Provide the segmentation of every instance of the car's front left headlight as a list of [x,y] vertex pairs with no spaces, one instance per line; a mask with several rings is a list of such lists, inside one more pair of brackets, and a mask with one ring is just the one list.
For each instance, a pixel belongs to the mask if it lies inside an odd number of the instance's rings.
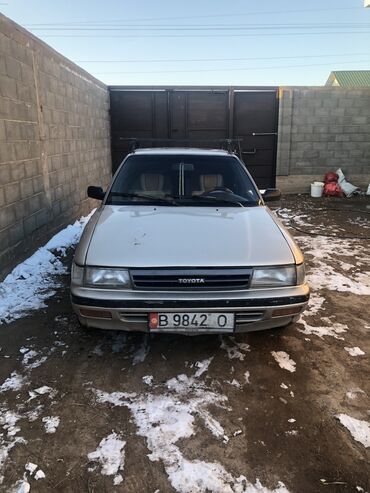
[[297,274],[295,265],[288,265],[290,266],[274,267],[268,267],[254,268],[253,275],[251,283],[251,287],[258,288],[270,288],[288,286],[295,286],[297,283]]
[[103,268],[85,267],[84,279],[84,283],[86,286],[97,287],[123,288],[123,289],[131,287],[131,281],[129,273],[127,269]]

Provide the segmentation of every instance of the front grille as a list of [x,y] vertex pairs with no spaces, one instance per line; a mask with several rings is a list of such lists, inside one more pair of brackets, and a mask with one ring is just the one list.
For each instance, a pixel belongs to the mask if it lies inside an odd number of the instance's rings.
[[133,283],[135,289],[145,290],[182,291],[221,290],[237,290],[249,288],[252,271],[250,268],[228,268],[222,269],[218,268],[210,269],[198,269],[137,269],[131,270],[131,275]]

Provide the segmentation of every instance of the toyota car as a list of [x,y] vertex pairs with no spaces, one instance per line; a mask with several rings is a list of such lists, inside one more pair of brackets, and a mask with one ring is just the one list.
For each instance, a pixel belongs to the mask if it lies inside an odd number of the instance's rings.
[[283,327],[297,320],[307,305],[309,297],[309,288],[305,280],[304,258],[293,239],[264,202],[280,199],[280,191],[268,188],[261,194],[242,161],[233,153],[222,150],[206,150],[183,148],[159,149],[140,149],[128,155],[120,166],[107,190],[92,186],[88,188],[88,196],[101,201],[101,205],[92,216],[84,231],[74,256],[71,278],[71,297],[74,310],[83,326],[96,328],[159,333],[210,334],[244,332]]

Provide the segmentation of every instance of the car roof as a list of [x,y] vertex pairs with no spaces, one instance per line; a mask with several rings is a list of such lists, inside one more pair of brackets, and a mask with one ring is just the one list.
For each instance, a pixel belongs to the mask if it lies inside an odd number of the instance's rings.
[[171,155],[179,155],[177,154],[186,155],[191,155],[222,156],[234,156],[234,154],[222,149],[209,149],[193,148],[183,147],[185,148],[177,147],[172,147],[170,148],[166,147],[160,148],[149,148],[137,149],[131,154],[137,154],[164,155],[162,154]]

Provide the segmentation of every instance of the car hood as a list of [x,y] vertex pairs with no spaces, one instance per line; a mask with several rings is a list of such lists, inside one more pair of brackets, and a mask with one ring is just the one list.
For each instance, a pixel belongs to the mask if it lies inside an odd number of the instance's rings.
[[246,208],[222,207],[202,207],[104,206],[90,238],[85,261],[86,265],[99,266],[134,267],[167,267],[174,266],[183,267],[234,266],[281,265],[294,263],[294,256],[287,241],[265,206],[259,206]]

